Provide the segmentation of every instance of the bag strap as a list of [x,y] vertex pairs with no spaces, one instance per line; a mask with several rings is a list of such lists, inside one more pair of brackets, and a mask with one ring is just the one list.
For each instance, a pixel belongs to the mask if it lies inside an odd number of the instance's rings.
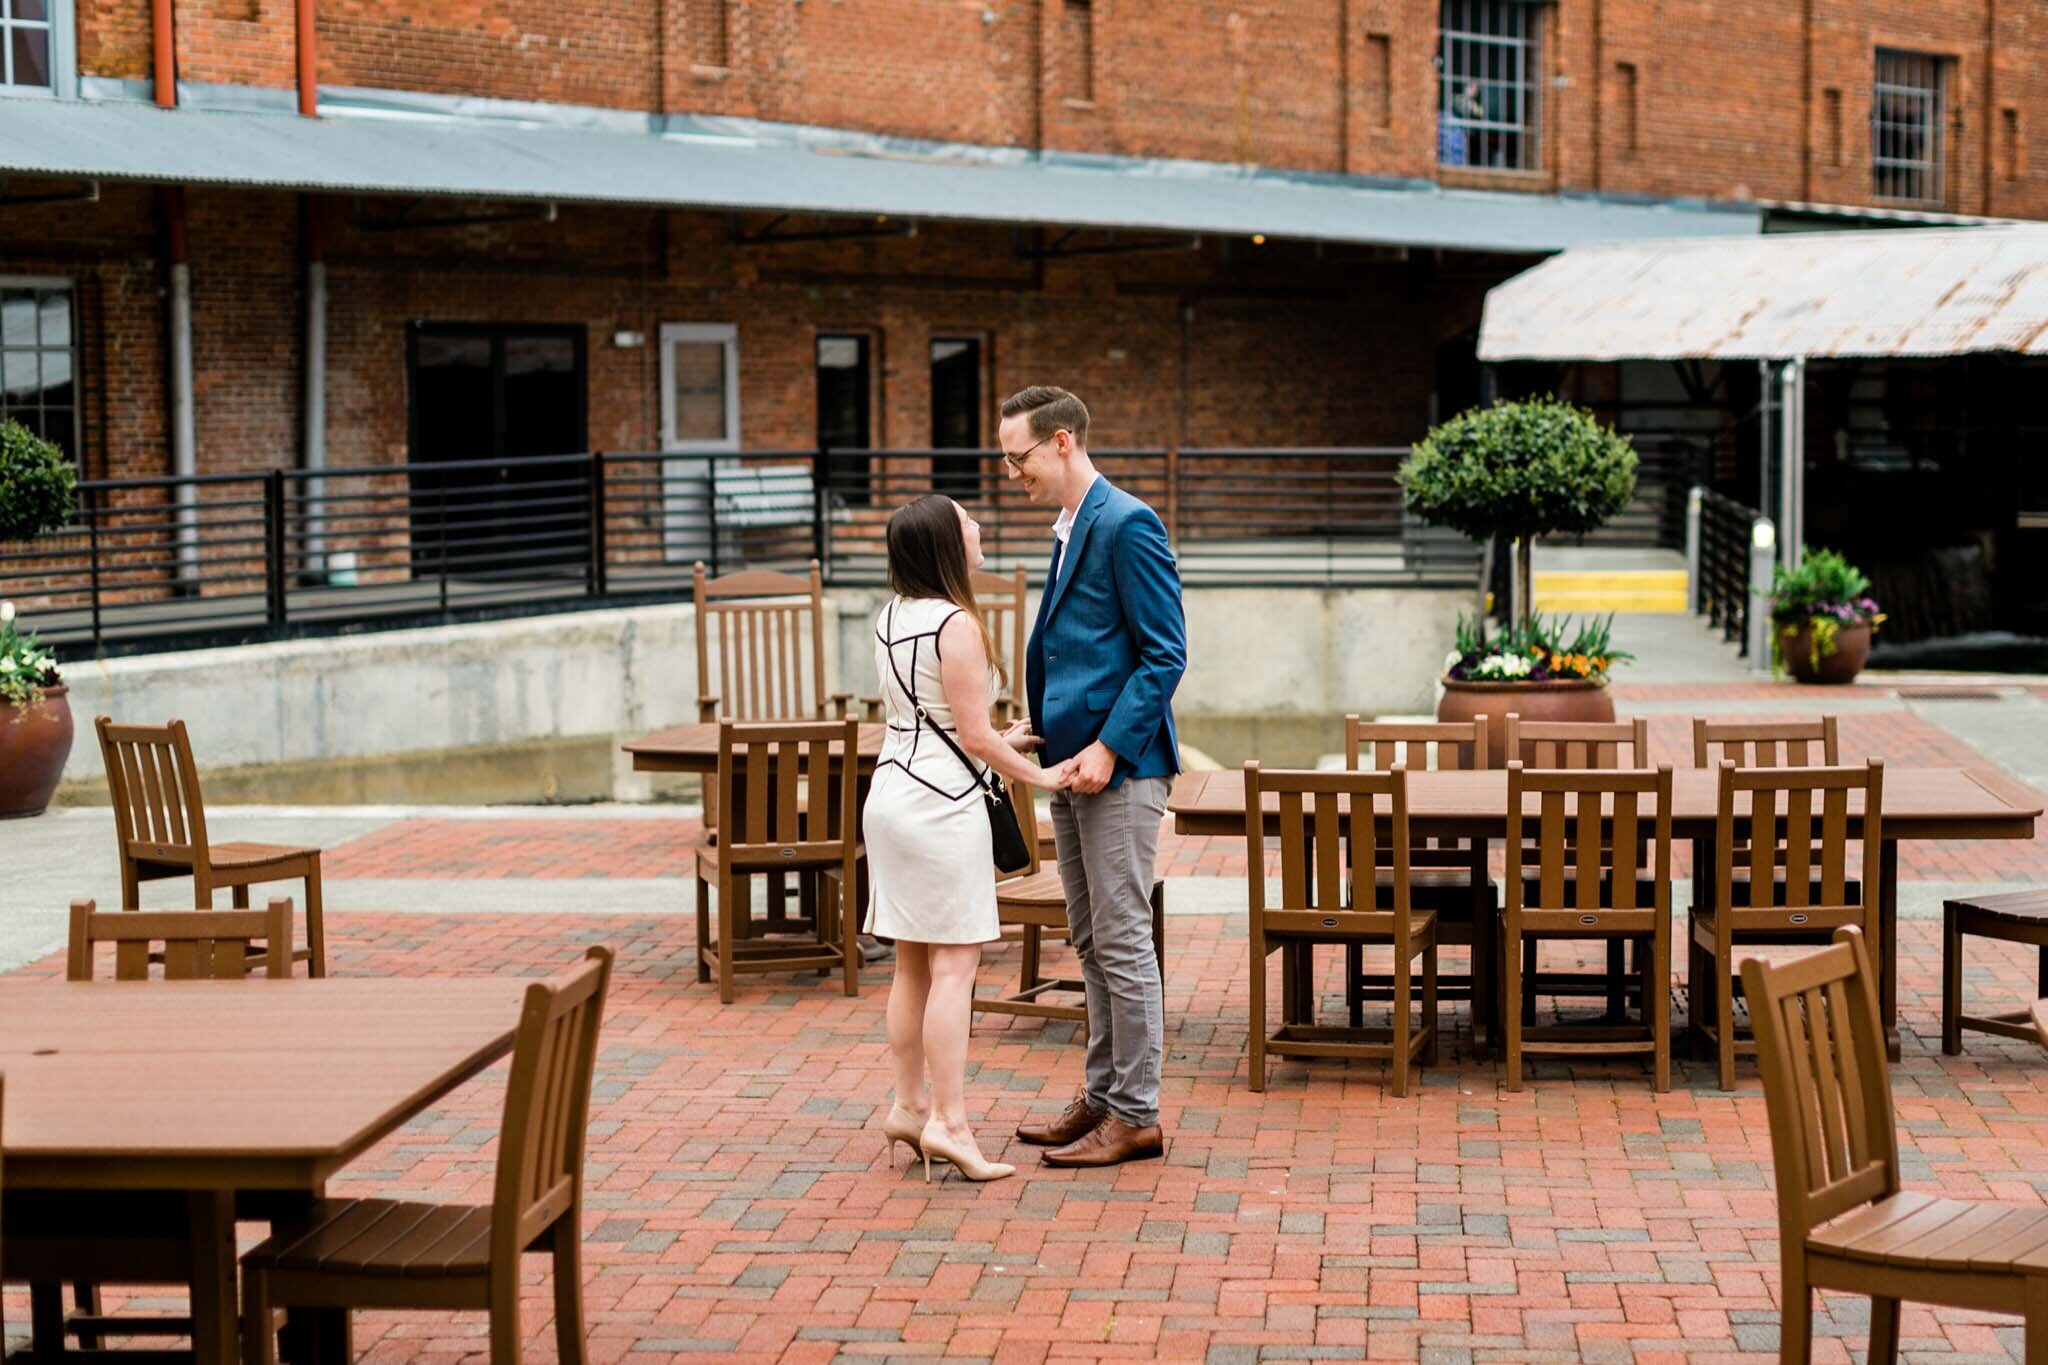
[[[910,699],[915,715],[953,752],[987,794],[992,795],[1000,791],[989,779],[989,774],[977,768],[957,742],[933,721],[925,706],[918,698],[913,684],[906,681],[896,662],[892,645],[884,649],[892,670],[900,687]],[[940,622],[940,629],[963,609],[957,607]],[[890,623],[892,636],[895,602],[890,607]],[[935,655],[937,650],[935,630]]]

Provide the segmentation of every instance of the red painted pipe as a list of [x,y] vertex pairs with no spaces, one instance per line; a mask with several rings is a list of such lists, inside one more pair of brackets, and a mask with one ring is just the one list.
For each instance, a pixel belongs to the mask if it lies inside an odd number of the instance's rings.
[[317,51],[314,0],[296,0],[297,50],[297,74],[300,112],[302,116],[313,117],[317,115]]
[[176,107],[177,103],[173,16],[173,0],[152,0],[153,54],[153,68],[156,105],[166,108]]

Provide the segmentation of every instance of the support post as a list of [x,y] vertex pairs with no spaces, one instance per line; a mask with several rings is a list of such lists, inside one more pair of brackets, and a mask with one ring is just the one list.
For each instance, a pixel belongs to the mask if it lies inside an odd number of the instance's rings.
[[1769,517],[1760,517],[1751,524],[1748,583],[1744,607],[1745,645],[1753,675],[1769,676],[1772,670],[1772,647],[1769,599],[1776,559],[1776,527]]
[[1777,515],[1781,561],[1788,570],[1798,569],[1803,554],[1804,436],[1804,359],[1796,357],[1781,363],[1778,374],[1780,395],[1779,408],[1782,432],[1778,450],[1780,487]]
[[1704,590],[1701,568],[1702,558],[1702,527],[1704,487],[1695,483],[1689,489],[1686,503],[1684,537],[1684,549],[1688,578],[1688,611],[1696,615],[1701,609]]

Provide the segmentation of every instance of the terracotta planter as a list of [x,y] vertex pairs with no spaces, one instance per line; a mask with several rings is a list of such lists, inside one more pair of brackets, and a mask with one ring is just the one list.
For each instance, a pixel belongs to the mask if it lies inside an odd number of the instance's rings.
[[26,707],[0,700],[0,819],[42,814],[59,782],[75,736],[73,721],[67,698],[68,689],[62,684],[45,689],[42,701]]
[[1871,629],[1867,622],[1842,626],[1837,632],[1833,649],[1824,657],[1815,659],[1811,626],[1803,626],[1787,632],[1785,626],[1775,623],[1773,628],[1780,632],[1781,653],[1787,672],[1800,683],[1838,685],[1851,683],[1865,663],[1870,649]]
[[1487,717],[1489,767],[1499,768],[1506,762],[1505,716],[1512,711],[1526,721],[1612,722],[1616,714],[1606,684],[1583,680],[1558,680],[1539,682],[1470,682],[1446,678],[1436,714],[1439,721],[1469,721],[1480,714]]

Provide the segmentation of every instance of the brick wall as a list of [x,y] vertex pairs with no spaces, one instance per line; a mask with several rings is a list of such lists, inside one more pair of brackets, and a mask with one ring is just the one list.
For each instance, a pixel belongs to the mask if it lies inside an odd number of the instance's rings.
[[[720,113],[970,142],[1435,178],[1437,0],[1087,0],[600,0],[571,8],[530,0],[458,0],[419,6],[376,0],[317,0],[322,82],[646,110]],[[1543,8],[1543,167],[1533,176],[1451,170],[1448,180],[1515,187],[1870,203],[1868,121],[1874,49],[1881,44],[1941,55],[1951,62],[1950,209],[2048,218],[2048,181],[2026,144],[2048,120],[2048,30],[2035,5],[1966,0],[1561,0]],[[293,10],[287,0],[177,0],[180,73],[189,79],[287,87],[293,81]],[[144,77],[150,68],[148,6],[80,0],[81,68],[91,74]]]

